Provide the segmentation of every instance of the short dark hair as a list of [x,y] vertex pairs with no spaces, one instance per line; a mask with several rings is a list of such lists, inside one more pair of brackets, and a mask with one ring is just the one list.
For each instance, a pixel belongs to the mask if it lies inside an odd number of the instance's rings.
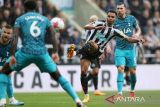
[[7,23],[4,27],[4,28],[11,29],[12,29],[12,26],[8,24]]
[[24,5],[25,9],[30,10],[36,10],[37,6],[37,5],[35,0],[26,0],[24,3]]
[[124,2],[123,2],[118,2],[117,5],[124,5],[125,8],[126,6]]
[[111,9],[107,11],[107,15],[110,11],[110,13],[115,13],[117,16],[117,14],[116,10],[112,9]]

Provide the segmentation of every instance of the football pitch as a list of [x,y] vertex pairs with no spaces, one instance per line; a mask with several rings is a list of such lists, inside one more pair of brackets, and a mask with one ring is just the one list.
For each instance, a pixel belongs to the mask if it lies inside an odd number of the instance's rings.
[[[122,102],[117,102],[114,104],[111,103],[105,100],[106,98],[115,94],[116,92],[111,91],[107,91],[105,96],[97,96],[93,95],[93,92],[90,92],[90,102],[86,104],[87,106],[88,107],[160,107],[160,91],[138,91],[136,92],[136,96],[142,98],[142,97],[146,100],[142,102]],[[25,105],[22,107],[76,107],[76,106],[70,97],[65,93],[16,93],[15,96],[17,99],[25,102]],[[83,98],[83,94],[82,93],[78,93],[81,99]],[[124,96],[128,97],[128,92],[124,92]],[[11,107],[9,106],[7,105],[7,107]]]

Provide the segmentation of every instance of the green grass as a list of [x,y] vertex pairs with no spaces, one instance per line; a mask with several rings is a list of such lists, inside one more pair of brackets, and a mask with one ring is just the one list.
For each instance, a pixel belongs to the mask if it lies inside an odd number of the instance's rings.
[[[16,99],[20,100],[25,102],[25,105],[22,107],[76,107],[74,103],[70,97],[65,93],[16,93],[15,95]],[[110,96],[116,93],[117,92],[109,91],[105,93],[108,95],[104,96],[94,96],[92,92],[90,93],[90,97],[91,99],[89,103],[87,103],[87,107],[160,107],[160,91],[137,91],[135,96],[144,97],[145,101],[146,102],[119,102],[115,104],[112,104],[106,101],[105,102],[105,98]],[[79,93],[79,95],[81,98],[81,99],[83,98],[83,94],[81,93]],[[128,92],[124,92],[124,96],[128,96]],[[6,105],[9,107],[11,106]]]

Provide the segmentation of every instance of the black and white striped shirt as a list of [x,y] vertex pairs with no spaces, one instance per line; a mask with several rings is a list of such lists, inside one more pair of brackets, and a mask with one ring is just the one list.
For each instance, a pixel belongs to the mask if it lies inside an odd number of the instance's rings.
[[91,41],[93,41],[98,44],[99,47],[101,52],[103,52],[107,43],[113,38],[116,37],[125,38],[126,36],[123,32],[119,30],[112,27],[108,27],[105,21],[106,20],[98,20],[92,23],[92,25],[96,27],[99,26],[105,26],[105,28],[101,30],[94,29],[90,30],[86,30],[85,35],[89,37],[87,38],[86,42]]
[[[97,35],[98,31],[97,29],[93,29],[91,30],[86,30],[86,34],[85,34],[87,38],[86,42],[91,40],[94,41],[98,41],[95,39],[98,39],[96,35]],[[96,27],[99,26],[106,26],[105,20],[98,20],[90,24]]]

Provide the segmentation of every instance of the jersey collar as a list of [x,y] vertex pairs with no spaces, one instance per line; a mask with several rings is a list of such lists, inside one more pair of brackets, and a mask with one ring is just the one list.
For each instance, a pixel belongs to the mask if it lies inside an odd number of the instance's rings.
[[122,20],[126,18],[128,15],[126,13],[124,18],[122,18],[118,16],[117,17],[117,18]]

